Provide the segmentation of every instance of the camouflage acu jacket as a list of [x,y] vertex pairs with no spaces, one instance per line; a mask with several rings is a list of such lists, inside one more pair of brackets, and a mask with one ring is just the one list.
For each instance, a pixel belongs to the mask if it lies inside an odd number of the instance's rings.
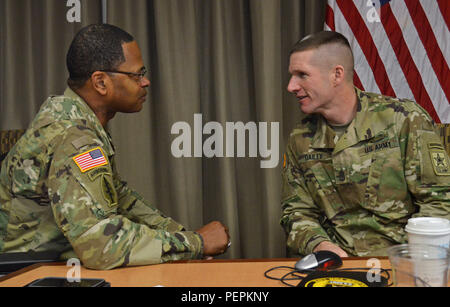
[[344,134],[338,139],[323,117],[316,115],[306,116],[291,134],[288,143],[283,171],[282,225],[287,235],[287,245],[291,254],[309,254],[320,242],[327,240],[339,245],[350,255],[365,256],[385,255],[385,248],[394,244],[405,243],[407,239],[403,228],[410,216],[436,216],[450,218],[450,176],[449,159],[427,113],[413,101],[400,100],[356,90],[358,101],[358,112]]
[[40,111],[25,134],[9,153],[1,168],[0,183],[0,252],[34,251],[59,251],[68,255],[76,255],[86,267],[97,269],[108,269],[120,266],[152,264],[172,260],[198,258],[202,256],[202,239],[197,233],[185,230],[183,226],[165,216],[127,186],[119,177],[114,160],[114,148],[110,137],[88,105],[71,90],[67,89],[63,96],[51,97],[43,104]]

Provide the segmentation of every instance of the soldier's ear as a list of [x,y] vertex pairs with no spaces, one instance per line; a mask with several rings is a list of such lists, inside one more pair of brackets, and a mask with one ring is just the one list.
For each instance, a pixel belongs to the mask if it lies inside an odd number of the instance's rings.
[[341,65],[336,65],[334,69],[334,77],[333,75],[334,81],[333,79],[334,83],[332,83],[336,86],[340,84],[345,81],[345,74],[346,72],[343,66]]
[[99,71],[95,71],[91,76],[90,81],[92,85],[92,86],[100,95],[105,96],[107,93],[108,88],[111,81],[107,73]]

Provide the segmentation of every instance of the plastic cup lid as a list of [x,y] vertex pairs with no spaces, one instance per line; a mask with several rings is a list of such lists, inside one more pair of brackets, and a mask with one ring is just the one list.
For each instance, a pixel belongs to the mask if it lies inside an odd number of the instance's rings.
[[450,234],[450,221],[446,219],[442,218],[428,217],[420,217],[418,218],[413,218],[409,219],[405,229],[409,233],[415,234],[434,235],[441,235]]

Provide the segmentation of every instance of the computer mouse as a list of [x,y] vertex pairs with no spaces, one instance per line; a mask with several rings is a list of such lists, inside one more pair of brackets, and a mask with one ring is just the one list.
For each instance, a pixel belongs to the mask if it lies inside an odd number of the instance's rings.
[[315,270],[321,270],[336,269],[342,265],[342,259],[338,255],[333,252],[329,251],[319,251],[308,255],[296,262],[295,267],[298,271]]

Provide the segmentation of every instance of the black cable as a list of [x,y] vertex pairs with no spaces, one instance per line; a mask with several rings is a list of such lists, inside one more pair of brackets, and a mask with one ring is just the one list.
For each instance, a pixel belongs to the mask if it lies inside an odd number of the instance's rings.
[[[300,272],[296,269],[297,268],[286,266],[276,266],[278,267],[274,267],[264,272],[264,276],[269,279],[280,281],[284,284],[292,287],[296,287],[292,285],[285,282],[285,280],[299,280],[303,279],[303,277],[298,275],[297,274],[295,278],[288,278],[286,277],[292,274]],[[281,277],[282,278],[270,276],[268,273],[278,269],[290,269],[291,271]]]
[[[290,272],[281,277],[280,281],[285,285],[292,287],[296,287],[296,285],[292,285],[286,282],[285,280],[302,280],[305,276],[294,275],[296,272],[300,272],[294,269],[296,271]],[[285,278],[290,275],[292,275],[291,274],[297,277],[298,278]]]
[[276,277],[269,276],[268,273],[275,270],[284,268],[292,270],[297,271],[294,267],[284,266],[276,266],[278,267],[274,267],[264,272],[264,276],[269,279],[280,281],[280,278]]
[[[316,270],[301,270],[303,271],[298,270],[294,267],[284,266],[278,266],[270,269],[264,272],[264,276],[269,279],[275,280],[279,281],[285,285],[292,287],[296,287],[297,286],[288,283],[285,281],[292,280],[296,280],[300,281],[306,277],[310,273],[316,272]],[[341,269],[329,270],[328,272],[351,271],[363,271],[368,272],[375,269],[361,268],[345,268]],[[273,271],[279,269],[290,269],[291,271],[285,274],[281,277],[273,277],[268,274]],[[380,268],[375,270],[379,271],[379,275],[385,274],[388,281],[390,277],[389,271],[393,271],[390,269],[384,269]],[[295,277],[289,278],[287,277],[291,275]],[[392,283],[387,285],[388,287],[392,286]],[[299,274],[305,274],[305,276],[297,275]]]

